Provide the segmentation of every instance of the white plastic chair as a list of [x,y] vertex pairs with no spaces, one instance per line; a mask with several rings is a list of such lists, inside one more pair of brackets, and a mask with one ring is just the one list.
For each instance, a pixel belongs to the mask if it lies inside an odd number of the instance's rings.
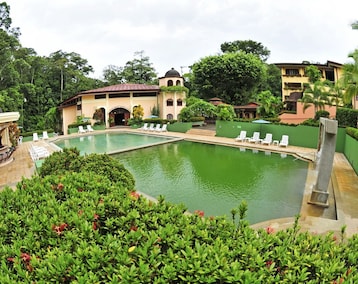
[[282,135],[282,138],[279,144],[279,146],[287,147],[289,143],[289,136],[287,135]]
[[154,123],[151,123],[148,129],[148,131],[154,131],[155,130]]
[[270,145],[272,142],[272,134],[270,133],[266,133],[266,137],[261,141],[261,145],[262,144]]
[[39,141],[38,133],[33,133],[33,141],[35,142]]
[[139,129],[144,130],[148,130],[148,123],[144,123],[144,125]]
[[235,141],[241,141],[243,142],[246,138],[246,136],[247,132],[242,130],[239,135],[239,137],[238,135],[235,139]]
[[78,125],[78,133],[85,133],[86,132],[81,124],[79,127]]
[[50,138],[49,137],[47,131],[43,131],[42,139],[46,140]]
[[94,130],[91,125],[87,125],[87,131],[89,132],[93,132]]
[[156,124],[156,128],[155,126],[154,131],[159,132],[161,131],[161,125],[160,124]]
[[252,137],[248,139],[250,140],[247,140],[251,143],[259,143],[261,141],[260,136],[260,132],[254,132]]
[[160,130],[160,132],[167,132],[168,131],[167,128],[167,124],[162,125],[162,128]]

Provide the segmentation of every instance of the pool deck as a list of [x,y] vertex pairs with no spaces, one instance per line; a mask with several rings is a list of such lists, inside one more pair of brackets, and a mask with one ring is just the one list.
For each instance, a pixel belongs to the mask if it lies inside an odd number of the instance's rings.
[[[312,163],[310,165],[306,181],[306,185],[301,210],[299,224],[302,231],[308,231],[313,233],[322,234],[332,231],[335,235],[340,236],[341,228],[346,225],[346,236],[350,236],[358,233],[358,177],[345,157],[342,153],[335,153],[333,168],[329,189],[330,195],[329,202],[330,206],[326,208],[319,207],[308,203],[313,183],[317,174]],[[35,165],[30,156],[29,150],[33,144],[46,147],[51,153],[57,150],[51,144],[54,138],[50,139],[45,141],[41,140],[37,142],[25,142],[18,146],[13,155],[14,161],[6,165],[0,166],[0,190],[6,186],[16,189],[16,184],[24,177],[29,179],[35,172]],[[271,146],[242,142],[236,142],[233,138],[228,138],[211,136],[206,133],[202,135],[198,131],[192,134],[188,133],[167,132],[165,133],[150,133],[152,134],[170,136],[205,143],[212,143],[234,147],[242,147],[260,150],[291,154],[306,160],[314,161],[316,150],[314,149],[298,147],[289,145],[287,148],[270,145]],[[275,230],[284,229],[293,225],[295,217],[287,218],[272,220],[252,225],[253,228],[265,228],[269,226]],[[121,131],[139,133],[148,133],[143,131],[126,128],[120,129],[111,129],[106,131]],[[78,134],[66,135],[66,136],[73,137]],[[105,131],[95,131],[100,133]]]

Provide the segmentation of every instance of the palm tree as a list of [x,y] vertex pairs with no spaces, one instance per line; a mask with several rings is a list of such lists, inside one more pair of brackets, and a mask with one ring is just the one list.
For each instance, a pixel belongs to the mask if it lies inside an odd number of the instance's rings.
[[332,105],[331,104],[329,97],[330,94],[328,90],[327,92],[328,83],[325,81],[317,81],[312,84],[307,84],[302,98],[300,101],[304,103],[303,110],[304,111],[313,104],[316,112],[319,110],[323,110],[324,109],[326,104]]
[[345,103],[351,103],[353,98],[358,95],[358,49],[349,55],[349,57],[354,59],[354,63],[349,63],[344,65],[343,68],[343,84],[345,88],[345,93],[344,91],[343,99]]

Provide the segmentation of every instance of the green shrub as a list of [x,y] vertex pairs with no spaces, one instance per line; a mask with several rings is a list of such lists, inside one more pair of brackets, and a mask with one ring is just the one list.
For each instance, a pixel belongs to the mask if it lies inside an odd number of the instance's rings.
[[346,130],[347,134],[356,139],[357,141],[358,139],[358,130],[357,128],[347,127]]
[[345,108],[338,108],[337,111],[336,116],[339,126],[350,127],[357,127],[358,119],[358,110],[351,109]]
[[247,208],[244,203],[232,212],[234,220],[237,213],[240,219],[236,225],[222,217],[204,217],[204,212],[198,210],[192,215],[186,215],[184,206],[170,204],[160,197],[157,204],[140,196],[135,192],[131,192],[113,182],[105,176],[89,172],[76,173],[69,172],[62,175],[36,176],[31,179],[25,179],[17,185],[16,192],[9,188],[0,193],[0,253],[1,257],[0,274],[0,283],[343,283],[354,283],[358,281],[358,235],[354,236],[350,239],[343,239],[343,228],[341,239],[329,234],[324,236],[299,233],[298,223],[288,230],[275,232],[269,227],[264,230],[253,231],[243,219]]
[[55,152],[44,161],[39,171],[39,175],[42,177],[49,175],[62,175],[68,171],[73,172],[92,172],[103,175],[110,179],[113,182],[119,183],[124,187],[130,189],[130,190],[134,188],[135,181],[131,173],[117,160],[105,154],[92,154],[84,156],[80,156],[80,152],[75,148],[66,148],[59,152]]
[[205,120],[205,118],[200,116],[198,117],[192,117],[188,120],[191,122],[200,122]]
[[320,110],[316,112],[315,115],[314,120],[319,121],[320,117],[329,118],[330,114],[328,111],[324,110]]

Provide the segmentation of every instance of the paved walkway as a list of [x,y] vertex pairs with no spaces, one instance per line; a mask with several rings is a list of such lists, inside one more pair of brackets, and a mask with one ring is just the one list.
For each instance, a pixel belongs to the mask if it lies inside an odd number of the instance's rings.
[[[337,152],[335,155],[332,176],[329,190],[330,194],[330,204],[329,208],[322,208],[307,203],[310,195],[312,186],[316,173],[312,162],[309,168],[301,211],[300,226],[303,231],[309,231],[315,233],[325,233],[331,231],[339,235],[343,225],[346,225],[346,232],[347,236],[358,233],[358,177],[343,154]],[[313,149],[291,146],[284,148],[276,146],[269,146],[235,141],[231,138],[216,137],[204,135],[200,135],[200,131],[193,134],[179,133],[175,132],[159,133],[157,135],[167,135],[205,143],[213,143],[236,147],[252,148],[274,152],[282,152],[295,155],[306,160],[314,161],[316,150]],[[0,167],[0,189],[6,186],[14,188],[19,181],[24,177],[29,178],[35,173],[35,166],[29,154],[29,150],[34,142],[25,142],[18,147],[14,154],[14,161],[8,165]],[[270,226],[274,229],[283,229],[293,225],[294,218],[283,218],[252,225],[255,228],[264,228]],[[48,143],[51,139],[48,141],[39,141],[34,144],[46,147],[51,153],[56,149]],[[123,131],[139,132],[139,130],[126,129],[112,129],[107,131]],[[71,134],[72,137],[77,134]]]

